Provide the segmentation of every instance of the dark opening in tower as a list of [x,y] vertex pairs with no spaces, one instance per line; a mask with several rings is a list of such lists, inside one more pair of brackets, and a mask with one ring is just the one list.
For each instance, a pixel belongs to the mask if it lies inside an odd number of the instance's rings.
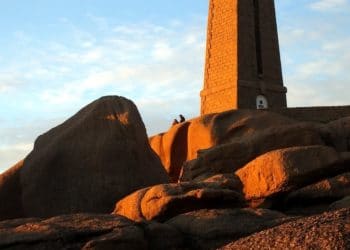
[[256,51],[257,69],[258,77],[261,79],[263,76],[263,66],[262,57],[261,38],[260,21],[259,4],[259,0],[253,0],[254,10],[255,30],[255,45]]

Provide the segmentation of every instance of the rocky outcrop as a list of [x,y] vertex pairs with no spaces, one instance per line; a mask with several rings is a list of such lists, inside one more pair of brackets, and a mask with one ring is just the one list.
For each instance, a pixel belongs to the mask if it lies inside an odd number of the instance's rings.
[[289,191],[308,184],[320,179],[328,174],[334,174],[342,171],[342,166],[337,166],[341,159],[338,153],[332,148],[324,146],[311,146],[307,147],[294,147],[285,149],[275,150],[258,157],[236,172],[237,175],[243,184],[243,191],[247,200],[266,198],[266,197]]
[[[157,184],[168,182],[168,177],[158,157],[149,146],[145,128],[136,106],[129,100],[122,97],[108,96],[91,103],[65,122],[42,135],[36,140],[33,151],[24,159],[23,166],[16,167],[1,175],[0,195],[11,194],[10,202],[1,212],[0,217],[4,218],[23,217],[47,217],[56,215],[82,212],[101,213],[111,213],[116,201],[138,189]],[[12,216],[13,211],[22,211]]]
[[254,137],[262,130],[274,127],[290,125],[298,122],[274,113],[262,111],[250,110],[235,110],[222,113],[206,115],[171,127],[168,132],[154,136],[150,138],[150,143],[153,149],[160,157],[164,166],[171,177],[173,182],[177,181],[183,162],[197,158],[197,151],[210,148],[211,147],[242,139],[246,140],[247,138]]
[[142,229],[134,223],[123,217],[119,216],[108,215],[74,214],[55,217],[46,220],[38,219],[24,219],[12,221],[6,221],[0,222],[0,249],[7,249],[28,250],[53,249],[124,249],[149,249]]
[[[350,154],[347,142],[349,130],[346,118],[327,124],[303,123],[266,111],[240,110],[208,115],[176,124],[166,133],[155,136],[147,140],[144,126],[136,108],[131,101],[120,97],[104,97],[90,104],[64,123],[39,137],[33,150],[27,158],[0,176],[0,199],[4,201],[0,207],[0,219],[20,217],[45,217],[19,219],[0,222],[0,249],[172,249],[176,250],[199,249],[216,249],[230,242],[226,249],[253,249],[257,246],[264,249],[319,249],[326,245],[333,249],[348,249],[350,211],[346,209],[311,217],[304,216],[349,206],[350,168]],[[108,213],[112,215],[92,214],[80,214],[75,212]],[[46,219],[49,215],[68,214]],[[159,154],[159,159],[151,148]]]
[[221,248],[223,250],[246,250],[255,249],[258,245],[260,249],[338,249],[345,250],[350,248],[350,208],[333,212],[329,212],[324,214],[306,218],[302,218],[255,234],[241,239]]
[[206,150],[199,151],[199,155],[195,160],[189,161],[184,164],[180,179],[182,181],[200,180],[213,174],[224,173],[231,173],[241,168],[250,161],[263,154],[273,150],[297,146],[323,145],[324,144],[322,139],[318,132],[318,127],[312,124],[299,123],[301,124],[290,125],[286,125],[282,127],[272,127],[255,131],[245,137],[241,138],[239,137],[232,141]]
[[175,184],[166,184],[154,186],[137,191],[118,202],[113,213],[124,216],[135,221],[152,220],[164,221],[182,213],[203,208],[228,207],[241,207],[245,204],[241,195],[236,191],[240,183],[225,182],[225,183],[210,180],[207,182],[202,182],[194,183],[186,182]]
[[281,213],[264,209],[252,210],[254,209],[203,209],[179,215],[166,222],[176,228],[184,234],[190,249],[215,249],[232,241],[251,234],[283,223],[291,219]]
[[20,183],[20,170],[23,165],[23,161],[20,161],[12,167],[2,174],[0,176],[0,199],[1,203],[0,208],[0,221],[6,219],[11,219],[18,218],[23,216],[23,211],[21,199],[21,195],[22,191]]
[[[57,216],[49,219],[29,218],[4,221],[0,222],[0,249],[33,250],[86,249],[107,250],[111,249],[150,250],[175,249],[179,250],[192,249],[229,249],[253,249],[257,246],[262,249],[323,249],[327,247],[331,249],[348,249],[350,232],[350,209],[345,209],[305,218],[288,217],[279,212],[263,209],[203,209],[179,215],[164,223],[150,222],[136,223],[124,217],[115,215],[89,214],[77,214]],[[221,247],[229,242],[233,242],[223,248]]]

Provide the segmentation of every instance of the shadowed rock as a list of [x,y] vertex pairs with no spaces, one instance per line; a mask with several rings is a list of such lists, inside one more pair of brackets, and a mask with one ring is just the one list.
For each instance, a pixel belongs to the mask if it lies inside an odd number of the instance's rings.
[[20,170],[20,180],[22,192],[22,203],[25,217],[47,217],[55,215],[81,212],[108,213],[112,211],[116,201],[136,190],[147,186],[168,182],[168,178],[159,159],[149,146],[145,128],[136,106],[126,98],[114,96],[107,96],[99,99],[85,107],[67,121],[38,137],[33,150],[24,161],[24,165]]
[[77,214],[54,217],[46,220],[34,219],[26,219],[0,222],[0,249],[34,250],[47,249],[114,249],[147,249],[147,243],[144,237],[143,230],[132,222],[125,218],[120,216],[107,215]]
[[167,249],[176,250],[189,250],[184,240],[184,235],[178,230],[174,227],[168,224],[163,223],[158,223],[154,221],[150,221],[142,224],[145,234],[146,239],[147,237],[149,250],[163,250]]
[[257,245],[261,249],[321,249],[336,249],[345,250],[350,248],[350,209],[344,209],[315,216],[301,219],[284,224],[252,235],[234,242],[219,249],[226,250],[245,250],[256,249]]
[[20,183],[20,170],[24,164],[22,160],[2,174],[0,176],[0,199],[1,203],[0,208],[0,221],[6,219],[10,219],[22,217],[24,215],[22,206],[21,195],[22,191]]
[[179,215],[166,222],[167,223],[177,228],[187,236],[186,240],[190,245],[191,249],[215,249],[234,240],[251,234],[283,223],[291,219],[283,214],[278,212],[264,209],[259,209],[255,210],[251,209],[210,209],[212,210],[203,209]]

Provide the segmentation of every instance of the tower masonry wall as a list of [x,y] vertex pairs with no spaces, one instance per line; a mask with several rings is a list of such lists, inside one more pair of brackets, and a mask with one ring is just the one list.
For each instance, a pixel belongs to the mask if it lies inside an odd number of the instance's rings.
[[205,114],[217,112],[221,112],[232,109],[247,108],[256,108],[256,97],[263,94],[267,99],[270,107],[286,107],[286,89],[283,85],[282,75],[279,51],[277,30],[275,16],[274,0],[210,0],[207,31],[206,59],[204,77],[204,87],[201,93],[201,114]]
[[236,108],[237,104],[237,94],[236,84],[238,77],[237,49],[238,43],[238,33],[237,29],[238,25],[237,8],[237,0],[211,0],[209,8],[207,40],[206,60],[204,78],[204,89],[201,93],[201,97],[202,101],[201,106],[201,114],[222,111],[229,109]]

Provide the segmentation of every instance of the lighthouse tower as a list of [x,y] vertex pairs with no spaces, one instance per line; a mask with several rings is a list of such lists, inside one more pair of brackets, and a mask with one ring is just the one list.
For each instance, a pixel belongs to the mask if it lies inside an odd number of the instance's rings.
[[204,86],[201,92],[201,115],[235,109],[258,109],[286,107],[286,89],[283,84],[277,29],[275,11],[274,0],[210,0],[207,34],[207,42],[204,81]]

